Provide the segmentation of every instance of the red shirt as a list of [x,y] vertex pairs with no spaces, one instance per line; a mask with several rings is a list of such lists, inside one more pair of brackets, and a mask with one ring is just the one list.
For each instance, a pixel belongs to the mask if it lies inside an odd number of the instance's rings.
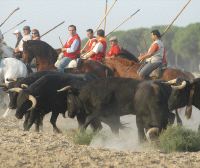
[[91,39],[89,39],[89,42],[85,50],[86,54],[87,53],[93,49],[97,42],[97,39],[95,37]]
[[99,42],[103,45],[103,51],[96,54],[94,54],[89,58],[92,60],[101,62],[104,57],[105,57],[107,45],[106,40],[105,38],[99,38],[98,41]]
[[119,55],[119,54],[121,51],[120,46],[118,44],[114,44],[116,45],[113,45],[110,49],[107,54],[107,57],[115,56]]
[[77,33],[76,35],[75,35],[69,40],[67,42],[64,46],[64,48],[70,48],[74,41],[74,40],[78,40],[79,41],[79,45],[75,52],[71,53],[67,53],[67,52],[68,51],[64,52],[64,56],[67,57],[69,57],[71,59],[76,59],[77,57],[80,53],[81,41],[79,36],[78,35]]

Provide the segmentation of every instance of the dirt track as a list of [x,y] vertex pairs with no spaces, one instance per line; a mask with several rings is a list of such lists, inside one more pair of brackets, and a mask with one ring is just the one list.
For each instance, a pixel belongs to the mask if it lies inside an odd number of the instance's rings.
[[[95,148],[88,146],[75,145],[72,141],[72,139],[67,133],[67,131],[61,134],[56,134],[52,133],[51,127],[46,118],[44,123],[45,127],[43,133],[35,133],[33,130],[29,132],[24,132],[22,129],[22,121],[19,121],[13,117],[9,116],[8,118],[1,118],[0,121],[0,167],[16,167],[14,168],[23,167],[42,167],[40,168],[49,167],[117,167],[147,167],[151,168],[162,167],[167,167],[171,168],[176,167],[186,168],[193,167],[200,167],[200,152],[196,153],[179,153],[165,154],[158,151],[154,149],[143,149],[138,152],[129,151],[120,151],[115,149]],[[69,119],[59,119],[58,123],[67,122],[70,128]]]

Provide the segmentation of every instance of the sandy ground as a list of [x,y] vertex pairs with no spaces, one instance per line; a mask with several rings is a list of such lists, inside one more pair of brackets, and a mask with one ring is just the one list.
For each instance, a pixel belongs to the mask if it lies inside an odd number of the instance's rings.
[[[103,167],[101,168],[107,167],[111,168],[118,167],[126,168],[130,167],[149,168],[192,168],[200,168],[200,152],[190,153],[191,152],[179,153],[173,153],[167,154],[152,148],[148,145],[140,146],[137,140],[137,131],[135,123],[135,116],[127,116],[122,118],[122,122],[127,123],[128,128],[120,132],[120,136],[118,137],[114,136],[106,125],[104,125],[104,129],[97,135],[93,139],[89,146],[79,145],[74,144],[70,133],[72,129],[76,129],[77,125],[76,121],[68,118],[65,119],[59,116],[58,121],[58,127],[62,130],[63,134],[54,134],[52,131],[52,127],[49,122],[49,115],[45,117],[43,131],[39,133],[34,132],[34,125],[31,131],[25,133],[22,128],[23,120],[17,120],[14,116],[14,111],[5,118],[0,117],[0,167],[5,168],[16,167],[14,168],[25,167],[35,168],[39,167],[44,168],[54,168],[61,167],[65,168],[72,167]],[[200,122],[200,112],[195,109],[191,121],[184,120],[184,125],[195,130],[197,129]],[[1,117],[5,109],[1,109],[0,115]],[[180,117],[184,118],[183,112]]]
[[14,118],[15,117],[11,115],[6,118],[0,118],[0,167],[42,167],[40,168],[49,167],[114,167],[137,167],[154,168],[159,167],[168,168],[178,167],[183,168],[196,167],[200,167],[200,152],[194,153],[176,153],[166,154],[154,149],[139,146],[136,140],[131,142],[127,139],[136,139],[130,132],[131,128],[127,131],[120,131],[120,137],[113,137],[108,129],[104,129],[101,134],[106,133],[110,134],[107,138],[102,139],[98,136],[92,141],[90,146],[79,145],[75,145],[68,133],[69,130],[76,127],[76,121],[69,119],[65,119],[59,118],[58,123],[59,127],[63,130],[63,134],[54,134],[48,121],[49,117],[47,116],[44,122],[44,130],[40,133],[35,133],[33,129],[29,132],[24,132],[22,129],[22,125],[23,121],[20,121]]

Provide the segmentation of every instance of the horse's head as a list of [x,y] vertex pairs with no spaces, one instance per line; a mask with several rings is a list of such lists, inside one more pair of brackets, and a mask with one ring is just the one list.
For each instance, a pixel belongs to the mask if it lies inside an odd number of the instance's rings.
[[[39,60],[43,60],[42,61],[47,63],[48,64],[55,64],[56,61],[58,56],[57,52],[48,44],[46,42],[38,40],[29,40],[23,43],[23,58],[25,62],[30,63],[34,57]],[[39,61],[38,63],[40,63]]]
[[30,43],[28,42],[30,41],[23,41],[23,52],[22,57],[25,63],[30,63],[34,57],[34,54],[33,49]]

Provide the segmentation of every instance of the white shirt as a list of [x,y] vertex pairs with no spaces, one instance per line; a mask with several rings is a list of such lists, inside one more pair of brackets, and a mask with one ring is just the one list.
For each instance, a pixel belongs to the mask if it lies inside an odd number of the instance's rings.
[[30,34],[28,35],[24,35],[19,44],[18,47],[20,51],[23,51],[23,41],[26,41],[31,40],[31,35]]
[[[70,48],[67,48],[67,53],[71,53],[75,52],[78,48],[80,44],[79,40],[75,39],[72,44]],[[71,37],[67,40],[70,41],[70,39],[73,37]]]
[[98,42],[95,46],[92,51],[96,53],[97,55],[99,52],[103,52],[103,44],[100,42]]

